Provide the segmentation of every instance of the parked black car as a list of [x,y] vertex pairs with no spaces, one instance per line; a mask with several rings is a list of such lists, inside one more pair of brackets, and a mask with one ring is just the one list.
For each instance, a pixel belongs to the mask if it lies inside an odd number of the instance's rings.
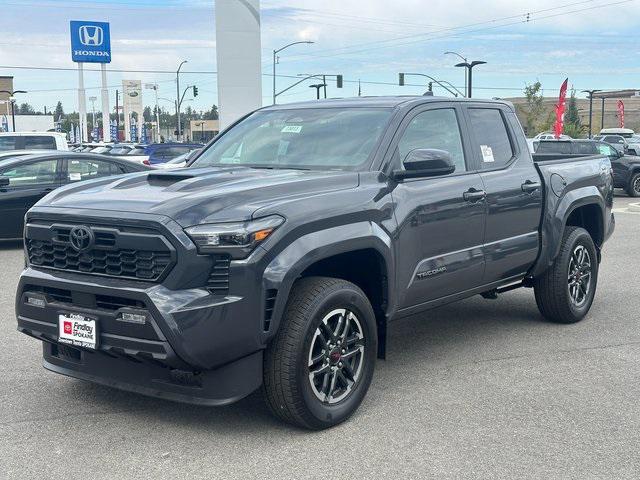
[[640,197],[640,157],[633,155],[626,155],[612,145],[603,141],[574,139],[572,140],[544,140],[539,142],[535,155],[538,159],[551,160],[561,158],[573,158],[590,155],[606,155],[610,159],[613,171],[614,187],[624,189],[630,197]]
[[133,172],[146,171],[149,167],[122,160],[109,158],[101,155],[76,153],[67,151],[50,151],[52,152],[0,159],[0,210],[2,217],[0,224],[0,239],[9,239],[22,238],[25,212],[47,194],[60,186],[80,181]]
[[505,102],[427,97],[360,98],[266,107],[247,116],[210,143],[186,169],[135,174],[116,181],[106,179],[57,190],[28,212],[25,233],[27,265],[20,278],[16,301],[19,330],[44,342],[44,366],[51,371],[149,395],[195,404],[222,405],[238,400],[263,385],[269,407],[280,419],[311,429],[327,428],[347,419],[361,403],[371,383],[377,357],[385,357],[386,331],[391,321],[478,294],[491,298],[518,287],[532,287],[539,310],[550,322],[573,323],[585,318],[594,298],[603,245],[614,229],[611,163],[606,155],[534,162],[512,105]]

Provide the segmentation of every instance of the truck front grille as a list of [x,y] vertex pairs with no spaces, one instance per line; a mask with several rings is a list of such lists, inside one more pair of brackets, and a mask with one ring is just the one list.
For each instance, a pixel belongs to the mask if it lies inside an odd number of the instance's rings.
[[37,268],[46,268],[90,274],[146,281],[157,281],[166,275],[175,262],[175,252],[163,236],[158,232],[151,230],[130,229],[106,226],[91,226],[92,240],[90,247],[80,251],[72,246],[69,233],[74,226],[41,222],[42,223],[28,223],[26,231],[26,247],[30,264]]
[[106,250],[94,249],[83,252],[78,252],[68,245],[61,244],[56,245],[51,242],[34,240],[26,240],[30,263],[36,266],[68,270],[86,273],[98,274],[143,280],[157,280],[171,262],[171,256],[169,252],[165,252],[138,250]]

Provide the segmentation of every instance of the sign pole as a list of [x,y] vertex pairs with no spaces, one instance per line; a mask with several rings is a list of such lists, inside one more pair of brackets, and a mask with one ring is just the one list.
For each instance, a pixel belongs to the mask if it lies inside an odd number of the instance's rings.
[[78,94],[79,116],[80,139],[81,144],[87,141],[87,134],[86,121],[87,117],[86,106],[86,100],[84,84],[83,66],[83,62],[78,62],[79,83]]
[[101,66],[102,88],[101,92],[102,110],[103,139],[106,143],[107,142],[111,141],[110,129],[109,102],[109,94],[107,86],[107,81],[106,64],[102,62]]

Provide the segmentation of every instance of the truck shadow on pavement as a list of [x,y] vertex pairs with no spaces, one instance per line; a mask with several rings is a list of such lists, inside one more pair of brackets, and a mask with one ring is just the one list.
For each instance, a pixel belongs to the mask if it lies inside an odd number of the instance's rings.
[[[522,345],[528,345],[535,337],[540,342],[553,333],[554,325],[545,322],[538,312],[531,289],[506,295],[493,302],[476,297],[395,322],[390,326],[386,361],[378,361],[377,370],[368,397],[374,392],[378,402],[386,401],[384,391],[395,382],[402,382],[403,387],[409,387],[412,382],[424,382],[430,371],[467,363],[474,363],[517,354]],[[262,431],[267,427],[303,433],[279,422],[270,415],[259,390],[235,404],[223,407],[205,407],[179,404],[76,380],[68,382],[69,396],[78,397],[98,410],[112,411],[130,416],[129,421],[140,422],[156,428],[172,427],[221,434],[235,434],[240,431],[247,433]],[[355,417],[376,400],[368,399]]]

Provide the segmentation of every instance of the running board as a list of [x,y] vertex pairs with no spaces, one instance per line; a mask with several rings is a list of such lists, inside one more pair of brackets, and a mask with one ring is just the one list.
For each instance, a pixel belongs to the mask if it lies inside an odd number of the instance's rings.
[[530,288],[532,285],[530,281],[526,277],[523,281],[502,287],[497,288],[484,292],[480,294],[483,298],[488,299],[493,299],[491,300],[497,299],[499,294],[514,290],[520,288]]

